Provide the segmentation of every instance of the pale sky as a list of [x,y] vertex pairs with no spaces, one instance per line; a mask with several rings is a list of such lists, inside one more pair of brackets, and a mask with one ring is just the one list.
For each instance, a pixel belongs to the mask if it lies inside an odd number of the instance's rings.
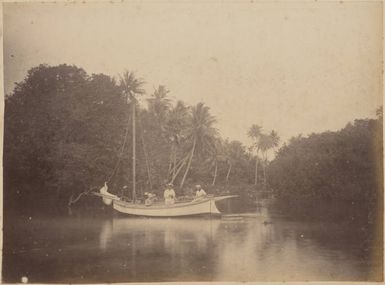
[[266,131],[276,130],[283,140],[299,134],[339,129],[356,118],[374,117],[375,111],[382,103],[382,2],[368,2],[260,2],[256,1],[238,2],[209,1],[205,2],[147,1],[148,2],[70,4],[10,3],[4,4],[4,73],[6,94],[11,93],[15,82],[19,82],[25,77],[27,70],[42,63],[53,65],[64,63],[76,65],[85,69],[88,74],[101,73],[116,76],[126,69],[134,71],[147,82],[146,89],[150,95],[156,85],[163,84],[171,91],[170,96],[192,105],[201,101],[207,104],[218,121],[217,127],[224,138],[237,139],[248,144],[247,130],[254,123],[262,125]]

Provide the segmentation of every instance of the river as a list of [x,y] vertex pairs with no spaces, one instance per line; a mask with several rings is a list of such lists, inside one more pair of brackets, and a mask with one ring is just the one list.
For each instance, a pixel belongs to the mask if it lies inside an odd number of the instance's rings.
[[373,280],[375,273],[381,270],[381,260],[370,258],[369,249],[363,245],[363,239],[352,226],[336,223],[300,222],[269,214],[266,208],[258,211],[224,216],[218,219],[200,218],[156,219],[111,216],[105,217],[82,215],[46,218],[28,217],[16,219],[7,228],[4,246],[3,271],[3,280],[7,282],[20,282],[21,280],[31,282],[68,283],[158,281],[247,281],[339,280]]

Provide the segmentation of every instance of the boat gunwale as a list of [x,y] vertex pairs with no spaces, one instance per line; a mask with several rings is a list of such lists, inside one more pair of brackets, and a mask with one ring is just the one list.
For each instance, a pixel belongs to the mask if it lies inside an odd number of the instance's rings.
[[128,202],[120,200],[114,200],[114,204],[118,204],[118,205],[126,208],[141,209],[151,210],[168,209],[178,208],[191,206],[198,205],[203,203],[215,201],[214,197],[210,198],[208,198],[203,200],[187,202],[183,202],[169,205],[162,204],[158,205],[145,206],[140,204],[135,204]]

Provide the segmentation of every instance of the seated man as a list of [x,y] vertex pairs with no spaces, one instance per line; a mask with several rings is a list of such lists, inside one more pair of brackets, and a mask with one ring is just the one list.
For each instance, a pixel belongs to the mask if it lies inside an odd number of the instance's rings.
[[154,202],[156,198],[156,194],[146,192],[145,195],[146,196],[145,203],[146,206],[151,206]]
[[167,205],[171,205],[175,203],[175,201],[176,195],[174,189],[173,191],[173,186],[170,182],[169,184],[166,184],[166,188],[164,192],[164,197],[166,206]]
[[205,198],[207,195],[207,193],[202,189],[200,185],[197,185],[195,186],[196,190],[195,199],[193,200],[197,200]]

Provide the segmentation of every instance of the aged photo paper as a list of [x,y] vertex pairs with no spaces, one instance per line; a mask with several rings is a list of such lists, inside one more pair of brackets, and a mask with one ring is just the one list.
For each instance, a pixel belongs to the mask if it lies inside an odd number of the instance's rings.
[[2,138],[2,246],[1,273],[2,283],[79,284],[101,283],[198,282],[219,284],[283,282],[383,282],[383,1],[210,1],[2,1],[2,50],[3,68],[0,77],[4,96],[1,107],[3,119]]

